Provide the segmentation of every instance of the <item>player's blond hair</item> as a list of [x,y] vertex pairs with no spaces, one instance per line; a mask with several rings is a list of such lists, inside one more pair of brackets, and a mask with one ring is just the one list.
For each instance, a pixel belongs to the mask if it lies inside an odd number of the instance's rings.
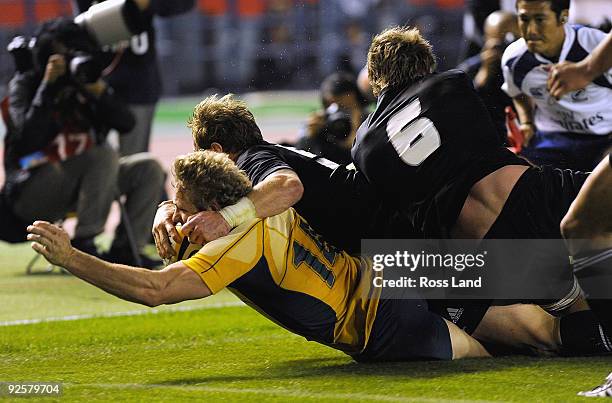
[[397,26],[387,29],[374,37],[368,51],[367,64],[368,75],[374,95],[379,95],[382,90],[388,87],[408,85],[434,72],[437,64],[430,43],[421,36],[419,30],[415,28]]
[[252,189],[252,185],[246,174],[236,166],[234,162],[226,154],[210,151],[198,151],[177,157],[174,161],[172,169],[176,184],[177,190],[183,192],[190,202],[201,212],[210,208],[215,208],[219,209],[235,203],[242,197],[247,195]]
[[232,94],[228,94],[220,98],[215,94],[204,99],[196,105],[191,116],[188,120],[187,125],[192,131],[195,150],[208,150],[214,142],[219,143],[227,153],[239,153],[254,145],[261,144],[263,140],[260,130],[256,123],[253,115],[244,102],[234,98]]

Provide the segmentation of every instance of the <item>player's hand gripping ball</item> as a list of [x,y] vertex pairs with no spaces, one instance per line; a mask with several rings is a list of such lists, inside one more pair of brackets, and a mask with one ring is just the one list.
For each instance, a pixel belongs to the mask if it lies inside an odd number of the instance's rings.
[[190,243],[187,236],[186,238],[181,231],[181,226],[179,223],[176,227],[178,233],[180,237],[180,242],[176,242],[170,237],[170,242],[172,246],[174,252],[173,257],[164,260],[164,265],[167,266],[178,261],[184,260],[188,259],[196,253],[201,249],[203,245]]

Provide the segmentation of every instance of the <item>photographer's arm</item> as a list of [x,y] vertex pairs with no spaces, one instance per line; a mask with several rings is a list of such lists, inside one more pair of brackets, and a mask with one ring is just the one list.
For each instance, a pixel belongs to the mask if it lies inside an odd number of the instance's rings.
[[106,84],[103,80],[100,79],[94,83],[85,85],[85,94],[92,104],[96,109],[94,116],[99,126],[101,124],[110,128],[115,129],[121,133],[128,132],[133,129],[136,123],[134,116],[125,103],[115,97],[113,89]]
[[52,55],[49,60],[45,75],[39,83],[34,72],[16,75],[9,84],[9,114],[11,122],[10,133],[10,140],[19,150],[20,154],[25,154],[40,150],[49,144],[58,133],[58,128],[53,115],[53,102],[57,89],[53,86],[57,78],[62,75],[65,70],[65,64],[62,56]]

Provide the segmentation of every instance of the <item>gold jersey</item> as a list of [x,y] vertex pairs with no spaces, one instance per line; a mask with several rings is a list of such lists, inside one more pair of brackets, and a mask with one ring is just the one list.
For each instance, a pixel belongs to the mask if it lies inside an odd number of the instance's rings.
[[183,263],[198,274],[213,294],[226,287],[246,303],[270,319],[294,333],[352,354],[362,351],[367,343],[373,325],[381,289],[372,287],[372,280],[375,273],[365,260],[353,257],[325,242],[292,208],[280,214],[269,218],[252,220],[234,229],[229,235],[207,244]]

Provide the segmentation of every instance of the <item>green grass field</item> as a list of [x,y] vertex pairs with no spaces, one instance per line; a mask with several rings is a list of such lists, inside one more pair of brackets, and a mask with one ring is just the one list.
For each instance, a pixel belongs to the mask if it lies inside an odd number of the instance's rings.
[[[0,242],[0,381],[62,381],[64,388],[62,397],[43,399],[62,401],[280,401],[332,402],[343,401],[423,402],[525,401],[586,401],[575,394],[599,384],[612,369],[611,358],[543,359],[516,357],[448,362],[427,362],[366,365],[354,363],[348,356],[289,333],[243,305],[228,292],[204,300],[188,302],[155,310],[117,299],[69,275],[59,274],[25,276],[25,266],[34,254],[27,244],[12,246]],[[291,99],[260,99],[255,95],[248,102],[266,134],[295,130],[316,107],[317,99],[291,95]],[[172,146],[175,140],[187,139],[184,148],[171,153],[186,152],[191,147],[185,132],[185,122],[198,98],[161,103],[156,117],[156,134],[165,139],[164,148]],[[41,259],[38,268],[46,266]]]
[[[561,401],[586,400],[576,396],[576,392],[598,385],[612,368],[612,360],[604,358],[562,359],[543,359],[515,357],[447,362],[427,362],[366,365],[354,363],[349,357],[325,347],[305,340],[278,327],[226,293],[208,299],[155,310],[118,300],[68,275],[58,274],[25,276],[25,264],[33,254],[27,245],[9,246],[0,242],[0,381],[55,381],[64,383],[63,395],[55,400],[68,401],[183,401],[187,400],[272,401],[380,401],[403,402],[464,401]],[[14,324],[21,319],[49,320],[31,324]],[[65,315],[81,315],[66,321]]]

